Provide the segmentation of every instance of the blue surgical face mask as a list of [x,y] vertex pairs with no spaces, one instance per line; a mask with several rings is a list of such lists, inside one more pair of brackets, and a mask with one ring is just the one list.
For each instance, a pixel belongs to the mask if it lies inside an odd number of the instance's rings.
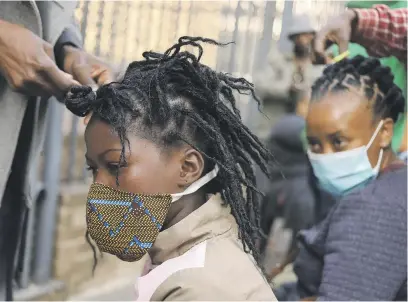
[[320,187],[324,190],[336,197],[345,195],[358,188],[364,187],[369,181],[377,177],[382,160],[383,150],[381,149],[376,167],[372,167],[368,157],[367,152],[378,133],[383,125],[383,121],[381,121],[369,142],[366,146],[362,146],[351,150],[327,154],[320,154],[312,153],[309,149],[308,154],[314,173],[318,180]]

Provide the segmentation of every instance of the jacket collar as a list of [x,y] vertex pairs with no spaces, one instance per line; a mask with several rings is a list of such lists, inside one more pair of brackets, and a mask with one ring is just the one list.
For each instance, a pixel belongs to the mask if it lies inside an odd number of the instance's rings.
[[153,246],[148,252],[154,265],[158,265],[169,259],[180,256],[190,249],[194,246],[208,239],[225,233],[231,229],[236,223],[234,217],[230,214],[230,210],[229,206],[223,204],[220,194],[216,194],[211,196],[209,200],[196,210],[176,224],[165,230],[160,232]]

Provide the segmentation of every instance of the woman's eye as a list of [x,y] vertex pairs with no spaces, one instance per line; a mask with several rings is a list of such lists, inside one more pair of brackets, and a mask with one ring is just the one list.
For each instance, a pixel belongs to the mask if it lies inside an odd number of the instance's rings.
[[114,163],[107,163],[106,166],[106,168],[110,174],[115,176],[119,174],[120,170],[125,167],[126,167],[126,164]]
[[338,138],[334,138],[332,142],[333,146],[336,151],[343,150],[345,147],[346,143],[344,139]]
[[118,164],[107,164],[106,167],[110,174],[115,175],[117,175],[118,172],[120,167],[119,166]]
[[308,138],[308,146],[311,152],[316,153],[321,153],[321,147],[319,142],[317,142],[317,140],[312,138]]
[[321,153],[321,149],[319,144],[309,144],[309,146],[310,150],[314,153]]

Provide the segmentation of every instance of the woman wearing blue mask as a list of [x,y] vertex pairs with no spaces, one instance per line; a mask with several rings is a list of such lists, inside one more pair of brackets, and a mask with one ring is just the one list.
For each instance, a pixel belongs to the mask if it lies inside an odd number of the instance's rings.
[[308,155],[320,188],[336,196],[339,199],[326,218],[317,226],[309,230],[301,232],[299,236],[300,247],[294,268],[298,278],[298,289],[299,299],[313,296],[320,300],[407,300],[407,168],[392,151],[391,144],[393,133],[393,126],[400,113],[404,111],[405,101],[399,88],[393,84],[393,77],[388,67],[383,67],[377,59],[358,56],[352,59],[346,59],[327,68],[322,77],[317,80],[312,89],[312,95],[307,117],[307,134],[309,146]]

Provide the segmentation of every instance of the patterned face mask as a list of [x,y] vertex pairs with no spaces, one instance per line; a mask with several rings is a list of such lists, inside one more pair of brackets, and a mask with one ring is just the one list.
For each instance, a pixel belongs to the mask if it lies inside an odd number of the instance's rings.
[[175,194],[137,194],[121,191],[99,183],[92,184],[88,194],[86,214],[87,228],[90,236],[96,243],[101,251],[115,255],[125,261],[135,261],[140,260],[153,245],[163,225],[171,204],[185,195],[191,194],[195,192],[200,188],[216,177],[218,170],[218,165],[213,170],[192,184],[183,192]]

